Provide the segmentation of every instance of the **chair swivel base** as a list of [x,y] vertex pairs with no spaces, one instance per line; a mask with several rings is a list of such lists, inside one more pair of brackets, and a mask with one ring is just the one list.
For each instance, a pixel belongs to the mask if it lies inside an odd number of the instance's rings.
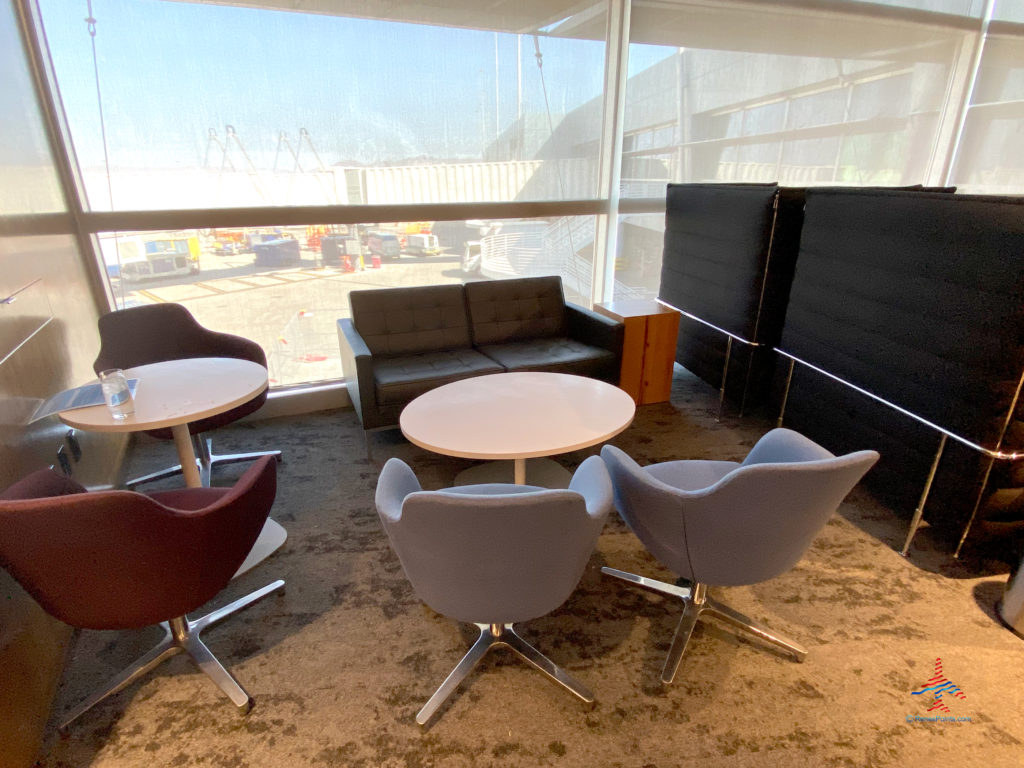
[[171,657],[181,653],[187,653],[194,663],[215,682],[244,715],[250,711],[254,703],[253,699],[210,651],[200,638],[200,633],[231,615],[248,607],[274,592],[283,588],[286,583],[282,580],[276,580],[270,584],[194,621],[184,616],[162,623],[166,633],[162,641],[155,647],[109,681],[105,688],[89,697],[68,714],[59,728],[63,731],[76,719],[102,701],[123,689]]
[[511,649],[529,664],[542,672],[586,703],[593,703],[594,697],[590,690],[569,675],[525,641],[514,630],[512,624],[477,624],[481,634],[466,654],[416,716],[416,722],[420,725],[426,724],[492,647],[503,645]]
[[[212,438],[205,438],[200,434],[192,435],[192,441],[198,463],[202,487],[210,487],[212,470],[214,466],[251,461],[267,455],[274,456],[279,463],[282,459],[280,451],[270,451],[220,455],[212,453]],[[126,481],[124,485],[129,488],[142,484],[174,476],[182,473],[181,464],[173,466]]]
[[696,581],[689,588],[666,583],[602,566],[602,573],[669,596],[680,598],[684,604],[684,609],[668,652],[661,676],[662,683],[669,684],[673,681],[697,620],[706,614],[728,625],[733,630],[751,635],[790,654],[800,663],[805,659],[807,652],[803,647],[744,615],[716,601],[707,594],[707,585]]

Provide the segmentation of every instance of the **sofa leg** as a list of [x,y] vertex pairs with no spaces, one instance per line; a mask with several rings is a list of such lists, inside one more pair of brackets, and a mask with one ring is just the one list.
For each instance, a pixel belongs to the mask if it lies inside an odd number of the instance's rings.
[[369,430],[364,430],[364,441],[367,461],[373,462],[374,460],[372,449],[372,443],[371,436],[372,432]]

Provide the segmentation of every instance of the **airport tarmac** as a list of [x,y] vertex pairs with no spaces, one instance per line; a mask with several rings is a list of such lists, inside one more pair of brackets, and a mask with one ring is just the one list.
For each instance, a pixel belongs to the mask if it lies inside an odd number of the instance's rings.
[[461,272],[459,255],[447,253],[435,256],[402,256],[373,268],[368,255],[365,268],[350,272],[320,265],[318,252],[302,248],[300,265],[283,268],[255,266],[253,254],[216,255],[205,250],[200,254],[200,271],[193,275],[125,283],[115,279],[111,282],[119,307],[164,302],[177,302],[187,307],[201,324],[215,330],[241,335],[259,342],[267,353],[271,386],[287,386],[342,378],[336,320],[349,315],[348,294],[351,290],[400,286],[457,283],[476,279]]

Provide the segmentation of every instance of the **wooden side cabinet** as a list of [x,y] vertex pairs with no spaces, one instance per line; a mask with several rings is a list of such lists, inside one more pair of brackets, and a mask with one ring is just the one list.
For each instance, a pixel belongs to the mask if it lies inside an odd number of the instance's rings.
[[623,300],[594,304],[594,311],[624,323],[625,335],[619,386],[631,396],[638,405],[669,401],[680,313],[653,300]]

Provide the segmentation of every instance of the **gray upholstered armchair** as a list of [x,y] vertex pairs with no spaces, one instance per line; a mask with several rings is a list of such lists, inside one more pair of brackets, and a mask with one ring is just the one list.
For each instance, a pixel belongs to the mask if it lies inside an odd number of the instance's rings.
[[562,605],[575,588],[592,553],[612,504],[612,486],[606,470],[599,457],[593,456],[582,462],[567,490],[552,490],[523,485],[495,484],[456,487],[432,492],[422,490],[414,473],[403,461],[393,458],[385,464],[377,485],[376,504],[382,524],[416,594],[434,610],[459,621],[476,624],[479,638],[415,718],[419,724],[426,724],[492,646],[505,645],[585,702],[594,701],[591,692],[522,639],[513,628],[513,624],[542,616]]
[[587,376],[618,383],[623,339],[623,325],[564,300],[560,277],[548,276],[459,284],[352,291],[349,295],[351,317],[337,320],[343,372],[355,410],[366,431],[396,427],[403,406],[430,389],[467,377],[510,371],[547,371]]
[[669,584],[606,567],[601,571],[634,584],[683,600],[684,610],[664,666],[661,681],[671,684],[697,619],[705,613],[787,652],[801,662],[807,653],[802,647],[708,596],[708,586],[752,585],[772,578],[795,566],[840,503],[880,456],[874,451],[860,451],[838,457],[794,431],[779,428],[769,432],[758,441],[743,462],[691,460],[665,462],[642,467],[620,449],[607,445],[600,451],[612,477],[617,511],[653,556],[672,571],[690,582],[689,586]]

